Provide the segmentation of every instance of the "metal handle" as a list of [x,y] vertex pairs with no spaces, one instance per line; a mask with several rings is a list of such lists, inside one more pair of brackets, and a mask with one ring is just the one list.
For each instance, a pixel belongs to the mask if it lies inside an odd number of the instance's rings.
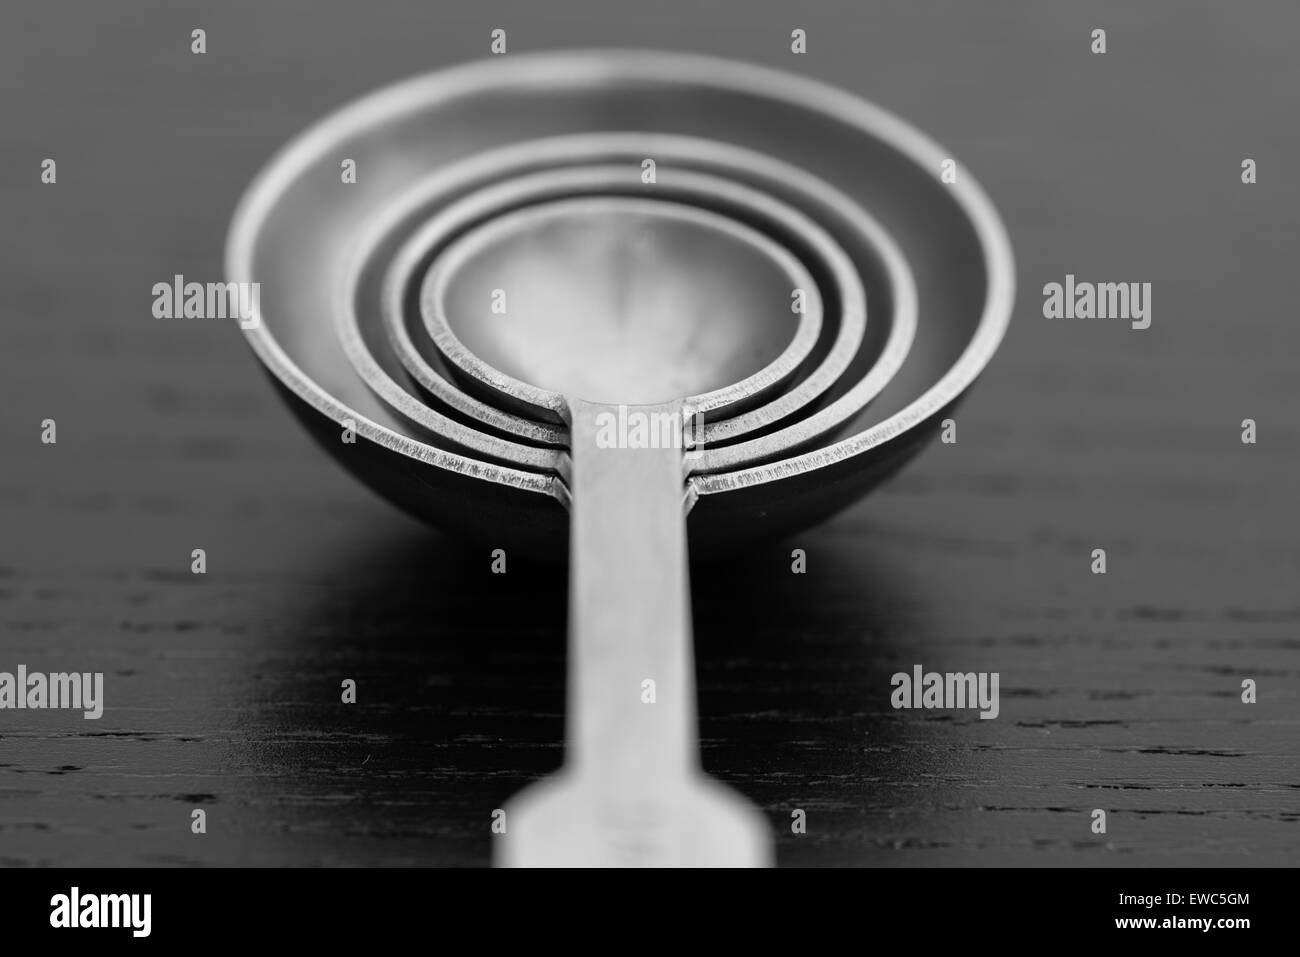
[[598,773],[611,801],[636,801],[651,786],[658,786],[697,771],[698,759],[684,504],[685,478],[681,447],[618,447],[629,438],[660,439],[658,425],[683,421],[681,403],[618,409],[571,400],[571,503],[569,664],[570,698],[568,739],[574,771]]
[[675,425],[682,436],[683,403],[620,408],[570,400],[571,500],[568,744],[565,769],[511,801],[499,862],[509,866],[761,866],[771,863],[771,840],[764,820],[749,803],[699,770],[685,521],[685,472],[683,447],[663,441]]

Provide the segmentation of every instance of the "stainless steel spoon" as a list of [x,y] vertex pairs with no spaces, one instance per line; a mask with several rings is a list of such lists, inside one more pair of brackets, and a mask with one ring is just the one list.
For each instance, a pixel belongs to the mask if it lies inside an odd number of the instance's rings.
[[[610,132],[610,123],[668,137],[708,137],[768,155],[825,181],[855,205],[870,209],[915,273],[922,320],[908,361],[867,414],[846,423],[849,435],[784,452],[769,448],[761,461],[692,476],[688,484],[692,541],[719,550],[806,527],[842,509],[917,453],[995,352],[1011,315],[1015,276],[1009,242],[993,206],[965,167],[954,185],[939,180],[940,165],[952,155],[899,119],[843,91],[792,74],[704,57],[632,51],[566,51],[478,63],[409,81],[347,107],[292,142],[255,181],[236,212],[226,252],[230,280],[263,282],[259,322],[246,336],[301,419],[348,468],[416,514],[463,535],[551,554],[566,537],[568,489],[561,477],[456,453],[435,433],[413,426],[373,395],[329,330],[329,316],[340,307],[335,278],[356,255],[354,241],[375,210],[399,201],[428,173],[532,139]],[[339,190],[338,157],[356,157],[363,175],[356,186]],[[810,206],[759,171],[749,182],[810,212]],[[856,240],[816,212],[837,241],[852,253]],[[879,264],[854,256],[870,291]],[[858,366],[843,378],[851,384],[862,380]],[[345,424],[357,442],[339,442]]]
[[[771,857],[768,832],[754,809],[704,776],[699,767],[685,526],[686,487],[698,416],[753,402],[774,386],[770,358],[789,337],[791,289],[807,289],[811,279],[785,262],[784,274],[764,275],[749,250],[756,240],[739,227],[695,207],[639,198],[583,197],[518,208],[462,233],[435,258],[421,291],[421,309],[435,341],[461,369],[510,401],[563,419],[569,435],[569,466],[564,478],[571,494],[568,742],[564,771],[511,801],[501,860],[510,865],[758,865]],[[488,309],[494,292],[510,294],[504,316]],[[459,335],[451,331],[448,315],[456,316]]]
[[[795,255],[811,271],[818,302],[804,304],[804,312],[817,305],[834,333],[819,344],[809,328],[801,330],[790,348],[793,360],[765,373],[765,382],[731,383],[723,394],[693,397],[689,404],[707,414],[719,406],[737,407],[736,396],[745,394],[747,411],[728,416],[706,415],[703,445],[710,446],[793,414],[825,392],[848,366],[863,340],[866,323],[866,294],[852,260],[829,234],[800,210],[733,179],[674,166],[660,168],[661,182],[651,188],[639,183],[639,166],[627,162],[621,165],[569,166],[515,176],[475,191],[438,210],[424,225],[413,231],[395,253],[385,276],[383,295],[384,323],[392,348],[410,374],[431,397],[452,406],[489,427],[548,444],[564,444],[563,430],[540,433],[536,416],[559,422],[557,410],[510,402],[525,418],[499,409],[500,392],[491,396],[497,404],[484,404],[442,378],[426,344],[408,329],[407,303],[413,288],[418,290],[423,264],[435,258],[449,238],[504,208],[536,202],[539,198],[587,195],[629,195],[687,203],[725,215],[759,231]],[[890,331],[886,361],[905,349],[915,328],[905,312]],[[798,384],[776,395],[772,390],[806,361],[814,345],[824,355]],[[717,151],[705,142],[692,147],[691,160],[717,159]],[[755,409],[758,399],[771,395],[773,408]],[[476,392],[477,378],[460,376],[461,383]]]
[[[412,395],[385,366],[381,343],[368,343],[361,304],[335,312],[338,336],[353,366],[378,396],[408,419],[469,452],[530,468],[564,470],[564,454],[546,446],[567,444],[565,432],[483,402],[440,376],[408,328],[404,307],[408,286],[418,286],[420,264],[438,253],[449,239],[473,224],[512,208],[583,195],[633,195],[629,167],[579,166],[515,177],[469,193],[437,212],[398,247],[385,274],[383,292],[384,327],[393,352],[428,396]],[[835,342],[815,371],[779,400],[786,415],[822,393],[850,360],[864,333],[866,299],[850,259],[822,230],[796,210],[757,191],[710,175],[692,173],[674,177],[673,183],[646,195],[663,201],[674,200],[740,217],[733,224],[717,216],[713,220],[769,258],[781,258],[795,285],[784,292],[788,304],[793,289],[801,290],[801,304],[774,340],[769,329],[754,337],[751,348],[766,348],[765,363],[742,382],[729,382],[713,394],[692,397],[688,404],[714,421],[714,411],[752,406],[798,372],[818,345],[824,310],[821,284],[798,259],[767,236],[769,229],[781,238],[794,237],[833,284]],[[354,302],[362,264],[346,270],[345,302]],[[474,429],[439,409],[440,403],[482,423],[487,429]],[[555,341],[538,341],[533,348],[563,351]],[[540,448],[497,434],[502,431],[544,445]],[[717,434],[706,421],[705,441]],[[359,249],[370,249],[367,232]],[[778,339],[785,343],[783,350],[772,347]],[[546,417],[559,422],[554,411]]]

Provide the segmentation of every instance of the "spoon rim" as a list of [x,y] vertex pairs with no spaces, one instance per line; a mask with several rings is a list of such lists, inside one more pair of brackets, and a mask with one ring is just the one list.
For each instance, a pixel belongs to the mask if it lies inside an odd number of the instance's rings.
[[[530,180],[556,189],[568,183],[572,194],[627,190],[628,158],[653,154],[663,161],[655,194],[699,196],[714,211],[749,223],[824,273],[813,280],[823,295],[834,293],[838,326],[821,362],[794,386],[746,411],[704,422],[703,465],[735,438],[787,418],[831,389],[855,359],[865,337],[868,301],[857,263],[834,235],[799,205],[806,201],[830,210],[891,278],[882,285],[892,289],[912,284],[906,261],[883,228],[849,198],[814,175],[755,150],[703,138],[671,134],[618,132],[567,134],[530,140],[474,154],[421,179],[370,222],[369,234],[382,236],[400,231],[402,222],[410,224],[385,268],[381,308],[390,345],[409,375],[433,398],[497,430],[540,444],[563,448],[568,444],[562,411],[550,413],[558,428],[499,408],[454,385],[419,351],[405,327],[407,286],[456,230],[445,226],[443,216],[457,203],[479,197],[503,205]],[[890,310],[885,326],[885,342],[876,358],[871,399],[896,373],[915,335],[916,311]],[[399,410],[452,442],[467,428],[426,407]],[[340,303],[355,303],[357,275],[367,264],[354,261]],[[761,177],[799,195],[783,198],[739,175]],[[509,459],[511,440],[484,435],[491,444],[488,454]],[[759,436],[744,447],[766,456],[772,443]],[[812,430],[820,412],[799,422],[799,428]],[[461,181],[475,171],[483,182],[475,188]],[[651,191],[640,183],[638,164],[635,179],[637,194]],[[379,243],[358,242],[365,254]],[[843,415],[817,432],[839,425]],[[355,326],[355,314],[341,317]]]
[[[512,208],[459,234],[440,250],[421,280],[419,298],[424,327],[445,358],[471,376],[506,396],[565,417],[572,397],[604,405],[645,405],[681,402],[693,412],[721,412],[738,403],[759,399],[792,376],[811,354],[819,339],[823,323],[823,302],[818,284],[804,263],[775,240],[743,222],[704,207],[651,196],[603,195],[580,195]],[[795,322],[795,331],[777,356],[749,374],[723,386],[688,396],[665,396],[652,401],[621,402],[596,399],[542,387],[505,372],[468,347],[457,332],[446,303],[449,288],[465,265],[494,243],[546,220],[576,212],[603,215],[633,212],[645,217],[692,224],[723,234],[755,251],[779,268],[794,289],[806,292],[809,306]]]
[[[880,141],[921,168],[937,171],[951,155],[925,134],[891,112],[852,93],[807,77],[751,63],[706,55],[617,48],[549,51],[511,56],[507,61],[478,60],[404,80],[355,100],[323,118],[281,148],[253,180],[236,206],[226,244],[226,272],[232,281],[253,282],[255,251],[263,226],[286,188],[339,142],[437,103],[502,89],[540,89],[561,83],[600,86],[639,81],[699,86],[777,101],[852,127]],[[970,224],[984,259],[985,293],[980,315],[966,347],[939,380],[907,406],[882,422],[816,450],[729,472],[692,476],[690,482],[700,495],[717,494],[799,476],[864,453],[895,439],[952,403],[972,384],[996,351],[1010,323],[1015,289],[1015,265],[1009,238],[997,210],[974,176],[966,172],[947,190]],[[254,322],[242,329],[257,357],[290,392],[331,420],[354,423],[357,435],[387,449],[432,466],[564,500],[553,475],[483,461],[402,435],[352,410],[319,387],[287,355],[264,323],[259,302]]]

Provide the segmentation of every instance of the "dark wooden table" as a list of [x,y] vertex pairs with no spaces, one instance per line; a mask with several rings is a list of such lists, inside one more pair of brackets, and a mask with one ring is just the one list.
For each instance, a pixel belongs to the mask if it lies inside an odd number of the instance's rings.
[[[784,865],[1294,865],[1300,845],[1300,545],[1297,534],[1300,188],[1295,5],[1253,4],[647,4],[612,15],[604,2],[428,4],[9,4],[0,16],[3,345],[0,349],[0,669],[105,671],[108,709],[97,723],[64,712],[0,711],[0,864],[486,864],[491,810],[561,759],[565,571],[512,559],[506,576],[491,575],[489,555],[417,526],[335,468],[287,415],[232,325],[153,320],[151,286],[176,274],[218,280],[225,227],[238,192],[276,146],[325,110],[391,79],[486,53],[489,29],[506,27],[512,50],[614,43],[716,52],[806,71],[880,101],[945,142],[984,182],[1005,215],[1018,253],[1020,300],[1010,337],[959,417],[959,443],[935,446],[883,490],[825,527],[694,572],[705,765],[766,808]],[[1153,328],[1041,318],[1041,287],[1065,276],[1153,283]],[[1001,716],[890,709],[888,676],[918,663],[939,671],[999,671]],[[808,55],[788,53],[792,28],[809,30]],[[1106,27],[1110,52],[1092,56],[1088,33]],[[808,574],[790,574],[790,548],[807,549]],[[207,809],[208,834],[190,834],[191,808]],[[207,29],[208,54],[190,55],[192,28]],[[1258,160],[1259,183],[1240,184],[1242,158]],[[40,444],[42,419],[57,419],[58,445]],[[1108,575],[1089,572],[1094,547],[1108,550]],[[1091,809],[1109,811],[1108,834],[1090,832]],[[1259,703],[1240,703],[1242,678],[1258,681]],[[340,681],[358,681],[357,705],[340,704]],[[807,811],[807,835],[789,833],[791,809]],[[206,549],[207,575],[190,574],[190,551]],[[57,184],[40,183],[42,158],[57,159]],[[1258,444],[1239,441],[1245,417],[1258,420]]]

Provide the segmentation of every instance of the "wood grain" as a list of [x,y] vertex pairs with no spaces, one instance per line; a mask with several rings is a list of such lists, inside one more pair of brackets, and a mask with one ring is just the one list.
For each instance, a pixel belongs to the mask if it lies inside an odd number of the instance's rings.
[[[230,325],[153,320],[149,287],[176,274],[218,279],[224,230],[239,190],[276,146],[324,110],[395,77],[485,53],[489,28],[507,26],[513,49],[619,42],[706,50],[808,71],[878,100],[942,139],[985,184],[1006,216],[1019,257],[1020,305],[1009,339],[959,417],[957,445],[935,447],[879,493],[823,528],[693,571],[704,762],[767,810],[783,865],[1286,865],[1300,860],[1300,634],[1295,266],[1300,247],[1293,39],[1300,14],[1287,5],[1101,4],[1084,11],[1039,4],[771,4],[653,5],[614,17],[602,3],[540,4],[235,4],[13,5],[0,32],[0,88],[11,91],[0,128],[4,347],[0,347],[0,669],[105,671],[109,707],[97,723],[66,713],[0,712],[0,864],[484,865],[490,857],[490,812],[561,759],[565,571],[511,559],[506,576],[491,575],[489,555],[416,526],[341,473],[294,425]],[[1000,718],[889,708],[889,675],[918,663],[935,670],[998,670],[1003,684]],[[1154,283],[1153,328],[1042,319],[1040,287],[1065,276]],[[810,54],[796,63],[787,50],[792,24],[810,30]],[[1109,28],[1110,53],[1091,57],[1085,39],[1094,23]],[[1260,183],[1243,187],[1237,172],[1242,156],[1259,160]],[[189,55],[191,27],[208,29],[209,54]],[[189,833],[190,808],[207,808],[208,834]],[[1092,548],[1108,549],[1108,575],[1088,572]],[[1108,834],[1089,832],[1090,809],[1109,810]],[[790,574],[790,548],[807,549],[808,574]],[[58,184],[39,183],[43,157],[58,158]],[[58,420],[58,445],[38,442],[43,418]],[[1244,417],[1259,421],[1258,445],[1239,442]],[[189,574],[194,547],[207,549],[208,575]],[[807,810],[808,834],[789,833],[791,809]],[[344,677],[360,685],[355,707],[338,701]],[[1244,677],[1259,681],[1259,703],[1239,702]]]

